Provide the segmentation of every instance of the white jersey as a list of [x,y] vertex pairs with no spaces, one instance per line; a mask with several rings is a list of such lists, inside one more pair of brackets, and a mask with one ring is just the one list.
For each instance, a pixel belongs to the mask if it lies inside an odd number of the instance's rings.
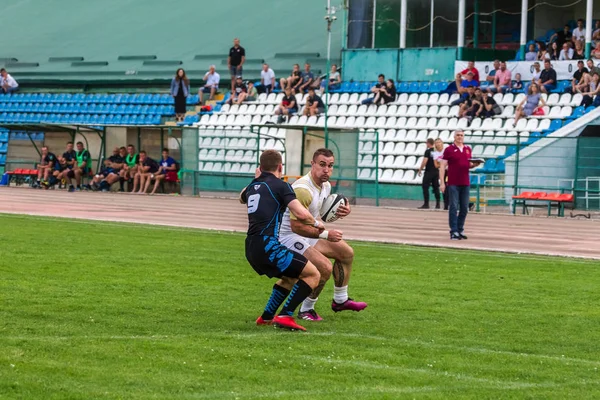
[[[292,185],[297,198],[303,206],[307,208],[311,214],[316,219],[320,219],[320,210],[324,200],[331,194],[331,184],[328,182],[323,183],[320,188],[314,183],[309,173],[294,182]],[[291,217],[289,209],[286,209],[282,219],[279,236],[280,238],[293,234],[291,227],[290,218],[296,218],[292,215]]]

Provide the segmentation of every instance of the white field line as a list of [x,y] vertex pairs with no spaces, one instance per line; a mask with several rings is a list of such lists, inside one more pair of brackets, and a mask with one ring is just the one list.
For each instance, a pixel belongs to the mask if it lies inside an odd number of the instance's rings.
[[301,357],[306,359],[317,362],[343,366],[350,366],[364,368],[376,369],[392,371],[403,373],[411,373],[431,375],[436,377],[449,378],[459,381],[477,383],[502,389],[515,389],[544,388],[558,386],[556,383],[536,383],[508,381],[493,379],[477,377],[461,373],[455,373],[437,370],[433,368],[428,369],[422,368],[417,368],[394,366],[366,361],[337,359],[333,358],[306,356]]
[[[401,250],[408,251],[428,251],[429,247],[443,250],[459,250],[461,254],[467,254],[490,258],[515,259],[527,258],[528,260],[547,261],[549,257],[560,257],[561,261],[567,261],[577,263],[587,263],[592,259],[598,259],[598,257],[585,255],[575,256],[549,252],[525,251],[491,248],[475,246],[471,248],[442,246],[438,243],[432,244],[405,241],[394,243],[377,240],[370,240],[362,238],[348,239],[356,241],[356,245],[376,246],[381,248],[398,249],[398,246],[408,246]],[[159,223],[155,222],[151,223],[125,218],[109,218],[101,217],[95,218],[87,217],[59,216],[41,213],[32,213],[4,211],[0,211],[0,215],[9,215],[16,218],[34,217],[41,217],[58,220],[70,219],[69,223],[78,223],[86,225],[96,225],[120,227],[124,224],[143,225],[145,229],[151,229],[163,231],[200,231],[204,230],[224,235],[243,234],[245,230],[237,229],[198,227],[187,226],[179,224]]]
[[381,341],[387,341],[391,343],[415,347],[424,347],[438,349],[447,349],[471,353],[505,355],[504,356],[544,359],[557,362],[583,364],[600,367],[600,360],[593,360],[561,356],[557,356],[542,354],[516,352],[476,347],[461,346],[398,338],[392,338],[381,336],[352,333],[320,332],[312,332],[306,333],[281,331],[267,328],[259,332],[204,332],[200,335],[131,335],[65,336],[0,336],[0,341],[45,341],[52,342],[78,340],[93,340],[156,341],[170,341],[184,339],[191,339],[204,336],[228,337],[242,339],[257,337],[267,337],[279,334],[301,335],[306,337],[315,336],[331,336],[358,339],[365,339]]

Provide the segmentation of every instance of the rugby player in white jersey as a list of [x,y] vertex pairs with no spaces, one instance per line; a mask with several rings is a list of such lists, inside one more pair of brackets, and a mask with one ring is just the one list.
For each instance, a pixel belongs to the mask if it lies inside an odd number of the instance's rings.
[[[321,291],[333,272],[334,280],[334,296],[331,309],[335,312],[347,310],[360,311],[367,307],[367,303],[355,301],[348,297],[348,284],[351,272],[354,255],[353,249],[342,239],[343,232],[337,230],[321,231],[301,223],[288,208],[284,214],[279,235],[280,243],[292,250],[303,255],[316,266],[321,275],[319,284],[304,301],[298,314],[299,318],[311,321],[319,321],[323,319],[315,312],[315,304]],[[321,148],[314,153],[310,172],[296,181],[292,185],[297,198],[303,206],[307,208],[316,220],[320,220],[320,211],[323,201],[331,194],[331,185],[329,181],[332,174],[335,159],[332,150]],[[338,207],[338,216],[342,218],[350,214],[350,206]],[[292,287],[294,282],[287,282],[285,277],[282,283],[285,287]],[[333,266],[330,259],[334,260]]]

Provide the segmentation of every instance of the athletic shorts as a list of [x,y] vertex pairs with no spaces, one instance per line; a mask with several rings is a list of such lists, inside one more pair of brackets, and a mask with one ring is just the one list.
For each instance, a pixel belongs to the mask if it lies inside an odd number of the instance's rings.
[[266,275],[270,278],[276,277],[281,278],[281,277],[298,278],[302,272],[308,260],[302,255],[289,249],[281,244],[275,236],[248,236],[245,243],[246,257],[253,269],[260,275]]
[[304,253],[308,247],[315,246],[319,239],[317,238],[310,238],[304,237],[293,233],[288,235],[282,236],[279,239],[280,243],[289,249],[294,251],[304,256]]

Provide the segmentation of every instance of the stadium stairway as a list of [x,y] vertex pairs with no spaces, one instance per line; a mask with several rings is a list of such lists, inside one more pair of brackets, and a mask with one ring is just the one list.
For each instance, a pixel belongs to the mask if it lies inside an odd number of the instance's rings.
[[[403,83],[402,87],[409,91],[398,94],[395,102],[382,106],[362,105],[361,101],[369,96],[365,91],[370,83],[346,83],[343,87],[357,90],[353,92],[338,92],[329,94],[328,127],[345,129],[360,129],[357,177],[362,180],[409,184],[421,184],[421,178],[417,174],[425,149],[425,141],[429,138],[440,138],[446,143],[453,141],[452,132],[457,129],[465,130],[465,142],[472,146],[474,156],[485,158],[487,162],[475,170],[473,184],[484,184],[486,174],[504,174],[504,158],[553,132],[594,108],[579,107],[583,96],[553,93],[544,97],[547,103],[544,116],[521,119],[515,126],[513,122],[515,109],[525,96],[521,93],[495,94],[494,98],[503,108],[502,114],[492,118],[468,120],[455,117],[459,107],[448,105],[459,96],[425,92],[432,90],[431,84],[425,86],[418,83]],[[251,125],[264,125],[277,122],[274,112],[283,94],[272,93],[268,95],[261,94],[256,102],[230,106],[224,105],[213,113],[195,117],[194,126],[200,127],[199,170],[207,172],[223,172],[252,173],[256,162],[257,136],[243,129]],[[285,131],[284,126],[270,127],[266,137],[259,139],[259,149],[275,148],[284,151]],[[325,127],[325,116],[309,117],[294,115],[286,123],[292,126]],[[296,95],[300,106],[305,105],[306,95]]]

